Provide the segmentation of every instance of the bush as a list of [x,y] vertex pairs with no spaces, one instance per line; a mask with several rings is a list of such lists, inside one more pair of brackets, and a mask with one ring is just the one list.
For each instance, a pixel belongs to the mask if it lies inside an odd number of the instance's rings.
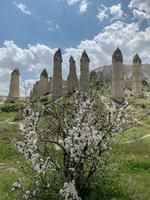
[[17,113],[13,120],[15,123],[15,121],[19,121],[23,120],[23,117],[21,112],[20,112],[18,113]]
[[4,112],[17,112],[23,109],[24,105],[24,103],[19,101],[13,101],[15,102],[6,103],[2,108],[1,106],[1,111]]

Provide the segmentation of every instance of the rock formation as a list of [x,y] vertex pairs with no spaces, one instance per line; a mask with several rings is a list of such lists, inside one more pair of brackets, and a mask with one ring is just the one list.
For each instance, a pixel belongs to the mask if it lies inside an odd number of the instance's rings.
[[37,82],[33,85],[33,89],[31,93],[30,94],[31,99],[33,97],[39,97],[40,95],[40,89],[39,91],[40,83],[39,85],[40,81],[35,81]]
[[112,77],[112,98],[115,102],[120,103],[122,103],[124,100],[124,83],[123,66],[123,57],[120,49],[118,47],[114,53],[113,52],[112,59],[113,68]]
[[48,85],[49,89],[49,93],[52,93],[52,87],[53,77],[49,77],[49,83],[48,81],[49,87]]
[[132,92],[135,97],[139,98],[143,97],[142,86],[142,79],[141,66],[142,62],[138,54],[136,54],[133,59],[132,72]]
[[44,69],[41,74],[40,79],[40,81],[38,81],[34,84],[33,89],[33,91],[32,91],[30,96],[33,97],[33,96],[38,97],[43,96],[49,93],[49,87],[48,74],[46,70],[47,69]]
[[80,61],[80,90],[83,91],[87,91],[90,85],[90,79],[89,81],[90,77],[89,70],[89,66],[90,60],[85,50],[84,51],[82,54]]
[[19,84],[19,80],[20,74],[19,69],[16,68],[11,74],[11,78],[10,85],[9,93],[7,99],[8,101],[18,99],[20,99],[20,93]]
[[44,69],[41,74],[40,79],[39,88],[40,92],[39,90],[40,96],[43,96],[49,93],[49,87],[48,78],[48,74],[46,70],[47,69]]
[[76,63],[73,57],[71,56],[69,61],[70,65],[69,73],[68,78],[68,85],[67,89],[69,93],[71,93],[75,92],[78,88],[78,80],[76,72]]
[[125,88],[129,89],[127,90],[132,90],[132,78],[130,77],[126,77],[125,75],[124,80],[124,84]]
[[62,56],[61,51],[62,50],[58,49],[55,54],[54,56],[54,60],[53,75],[52,90],[52,98],[55,99],[62,97],[63,93],[62,78]]

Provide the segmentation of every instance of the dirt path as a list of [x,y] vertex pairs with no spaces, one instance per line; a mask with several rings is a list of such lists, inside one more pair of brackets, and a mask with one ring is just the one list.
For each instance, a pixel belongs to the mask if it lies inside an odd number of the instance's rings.
[[143,125],[150,128],[150,125],[142,122],[143,121],[138,121],[137,124]]
[[16,122],[9,121],[11,120],[9,119],[5,119],[7,120],[0,121],[0,124],[5,124],[6,123],[11,125],[12,124],[16,124]]
[[150,134],[146,134],[148,135],[142,136],[142,137],[137,139],[138,140],[134,140],[136,139],[132,140],[121,143],[124,144],[128,144],[133,143],[137,141],[142,140],[146,138],[150,137]]

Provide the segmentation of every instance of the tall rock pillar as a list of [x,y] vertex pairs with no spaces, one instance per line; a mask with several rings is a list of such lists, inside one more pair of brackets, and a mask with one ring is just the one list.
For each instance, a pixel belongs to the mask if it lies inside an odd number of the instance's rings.
[[48,85],[49,89],[49,93],[52,93],[52,87],[53,77],[49,77],[49,82],[48,83],[49,87]]
[[55,99],[62,97],[63,93],[63,88],[62,73],[62,56],[61,51],[62,50],[58,49],[55,54],[54,57],[54,63],[53,74],[52,89],[52,98]]
[[76,63],[73,57],[71,56],[69,61],[70,65],[69,73],[68,80],[68,92],[71,93],[75,92],[78,88],[78,80],[76,72]]
[[123,57],[120,49],[118,47],[114,53],[113,52],[112,59],[113,68],[112,77],[112,98],[115,102],[119,103],[123,103],[124,99],[124,82],[123,65]]
[[87,91],[90,85],[89,81],[90,82],[89,66],[90,60],[85,50],[84,51],[82,54],[80,61],[80,90],[84,92],[85,91]]
[[134,96],[138,98],[142,98],[143,97],[142,86],[142,80],[141,76],[142,78],[141,66],[142,62],[138,54],[136,54],[133,59],[132,72],[132,92]]
[[43,96],[49,93],[49,89],[48,78],[48,74],[46,69],[44,69],[41,74],[40,79],[40,84],[39,91],[40,89],[39,93],[42,95],[40,96]]
[[7,100],[10,101],[8,100],[20,99],[20,93],[19,84],[19,80],[20,74],[19,69],[16,68],[11,74],[11,76],[10,87],[8,96]]

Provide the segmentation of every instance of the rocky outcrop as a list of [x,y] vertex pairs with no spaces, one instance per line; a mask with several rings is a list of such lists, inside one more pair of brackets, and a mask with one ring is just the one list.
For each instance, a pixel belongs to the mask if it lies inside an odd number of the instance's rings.
[[76,72],[76,63],[73,57],[71,56],[69,61],[70,65],[68,79],[67,89],[69,93],[74,93],[78,88],[78,80]]
[[40,96],[43,96],[49,93],[49,89],[48,78],[48,74],[46,70],[47,69],[44,69],[41,74],[40,79],[39,86],[39,90]]
[[10,85],[9,93],[7,98],[7,102],[8,101],[16,99],[20,99],[20,93],[19,84],[19,80],[20,74],[19,69],[16,68],[11,74],[11,78]]
[[61,97],[62,97],[63,93],[63,88],[62,73],[62,56],[61,51],[62,50],[58,49],[55,54],[54,56],[54,60],[53,75],[52,90],[52,97],[53,99],[57,99]]
[[120,49],[118,47],[114,53],[113,52],[112,59],[113,68],[112,73],[112,98],[115,102],[120,103],[122,103],[124,100],[124,83],[123,66],[123,57]]
[[43,96],[49,93],[49,85],[48,78],[48,74],[46,69],[44,69],[41,74],[40,79],[40,81],[38,81],[34,84],[33,89],[33,90],[30,95],[31,97],[35,96],[38,97]]
[[87,91],[89,89],[90,83],[90,77],[89,66],[90,60],[85,50],[84,51],[82,54],[80,61],[80,90],[83,91]]
[[142,86],[142,79],[141,66],[142,62],[138,54],[136,54],[133,59],[132,72],[132,93],[135,97],[139,98],[143,97]]
[[[106,78],[109,79],[107,78],[111,79],[112,73],[112,65],[104,65],[106,66],[102,66],[92,71],[91,73],[93,73],[93,71],[96,72],[96,76],[94,76],[98,78],[96,79],[101,79],[99,78],[106,79]],[[141,66],[141,70],[142,80],[144,80],[149,83],[150,83],[150,64],[142,64]],[[123,64],[123,72],[125,77],[130,78],[132,77],[132,65]],[[91,77],[91,74],[90,75]]]

